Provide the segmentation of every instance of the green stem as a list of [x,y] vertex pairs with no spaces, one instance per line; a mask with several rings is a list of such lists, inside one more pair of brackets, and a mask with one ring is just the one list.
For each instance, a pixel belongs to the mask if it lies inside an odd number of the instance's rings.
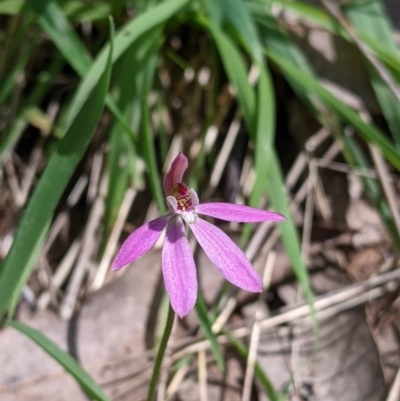
[[165,328],[163,336],[161,340],[156,359],[150,383],[148,392],[147,401],[153,401],[155,393],[159,375],[163,359],[166,349],[169,338],[170,337],[174,321],[175,314],[170,304]]

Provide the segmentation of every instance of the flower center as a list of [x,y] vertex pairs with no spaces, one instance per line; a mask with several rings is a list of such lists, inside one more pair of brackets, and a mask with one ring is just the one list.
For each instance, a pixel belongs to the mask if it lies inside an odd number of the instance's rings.
[[185,184],[181,183],[176,183],[178,184],[175,184],[171,191],[171,196],[172,196],[176,199],[177,203],[177,210],[180,211],[187,211],[192,209],[193,208],[192,197],[191,191],[189,189]]

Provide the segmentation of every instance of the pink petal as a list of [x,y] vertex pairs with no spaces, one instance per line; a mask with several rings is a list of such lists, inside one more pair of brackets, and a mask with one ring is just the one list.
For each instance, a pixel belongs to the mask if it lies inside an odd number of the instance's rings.
[[169,195],[173,187],[176,183],[182,182],[183,175],[186,170],[188,166],[188,160],[184,154],[180,152],[177,157],[173,161],[169,170],[164,177],[163,183],[164,191],[167,196]]
[[281,214],[247,206],[229,203],[204,203],[197,206],[196,211],[199,213],[223,220],[235,222],[250,223],[268,221],[283,221],[287,219]]
[[181,217],[177,216],[168,223],[166,238],[163,248],[162,255],[162,268],[166,290],[169,296],[172,307],[179,317],[182,318],[189,313],[194,306],[197,296],[197,280],[196,269],[191,249],[188,241],[186,237],[185,228],[183,223]]
[[250,262],[243,252],[237,246],[226,234],[216,227],[202,219],[198,218],[196,223],[189,226],[194,234],[196,238],[210,260],[218,268],[228,281],[243,289],[252,292],[262,292],[262,282],[260,276],[254,271]]
[[111,270],[116,271],[124,266],[133,262],[148,252],[159,238],[163,230],[171,218],[171,215],[166,215],[149,222],[139,227],[125,240],[113,262]]

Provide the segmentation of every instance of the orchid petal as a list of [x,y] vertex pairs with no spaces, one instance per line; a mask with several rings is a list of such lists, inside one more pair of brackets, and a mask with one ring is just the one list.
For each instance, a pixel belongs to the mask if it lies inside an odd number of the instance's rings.
[[259,209],[247,206],[229,203],[216,202],[218,203],[206,203],[200,204],[196,207],[196,211],[201,214],[228,221],[236,222],[249,223],[268,221],[283,221],[287,219],[284,216],[278,213]]
[[176,214],[178,209],[178,204],[176,198],[172,196],[167,196],[166,199],[167,206],[171,213]]
[[197,207],[199,204],[199,199],[197,194],[195,190],[194,189],[190,189],[190,195],[192,203],[192,207]]
[[196,269],[191,249],[188,241],[186,237],[185,228],[181,217],[178,216],[170,221],[167,228],[166,237],[162,252],[162,268],[165,286],[173,309],[181,319],[188,314],[195,304],[197,296],[197,280]]
[[241,288],[251,292],[262,292],[262,282],[260,276],[254,271],[250,262],[243,252],[237,246],[226,234],[216,227],[202,219],[198,218],[195,224],[189,226],[201,246],[210,260],[220,271],[228,281]]
[[139,227],[125,240],[113,262],[111,270],[116,271],[125,266],[135,261],[149,251],[159,238],[163,230],[168,223],[172,216],[169,214],[151,221]]
[[182,182],[183,175],[188,167],[188,160],[184,154],[180,152],[177,157],[173,161],[169,170],[164,177],[163,183],[164,191],[167,196],[170,195],[171,191],[175,184]]

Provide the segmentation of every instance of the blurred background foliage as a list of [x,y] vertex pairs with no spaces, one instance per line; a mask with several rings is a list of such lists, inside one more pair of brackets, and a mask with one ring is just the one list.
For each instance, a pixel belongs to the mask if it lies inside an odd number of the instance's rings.
[[[329,214],[320,209],[313,218],[307,215],[307,190],[320,184],[310,159],[360,172],[363,194],[383,222],[391,253],[400,247],[400,225],[397,180],[400,167],[400,59],[398,38],[381,0],[317,1],[247,0],[0,0],[0,103],[1,221],[0,314],[11,321],[21,296],[36,303],[43,292],[52,293],[52,305],[67,320],[78,306],[81,293],[101,288],[119,240],[146,217],[166,211],[160,178],[176,152],[182,149],[192,162],[186,181],[199,192],[201,198],[245,202],[256,207],[268,207],[289,216],[288,222],[277,227],[286,254],[307,303],[313,304],[308,268],[312,220],[341,230],[345,222],[339,201]],[[79,256],[50,292],[61,263],[78,240]],[[209,339],[216,341],[210,329],[215,312],[208,315],[204,305],[197,309]],[[79,379],[78,367],[56,350],[51,354]],[[107,399],[90,379],[80,385],[96,399]],[[12,326],[25,332],[45,348],[51,347],[47,341],[15,321]],[[245,226],[241,233],[243,246],[252,242],[254,228]],[[278,397],[258,368],[257,372],[272,400]],[[331,185],[322,178],[326,193]],[[343,198],[349,197],[346,181]],[[218,345],[213,351],[218,361]]]

